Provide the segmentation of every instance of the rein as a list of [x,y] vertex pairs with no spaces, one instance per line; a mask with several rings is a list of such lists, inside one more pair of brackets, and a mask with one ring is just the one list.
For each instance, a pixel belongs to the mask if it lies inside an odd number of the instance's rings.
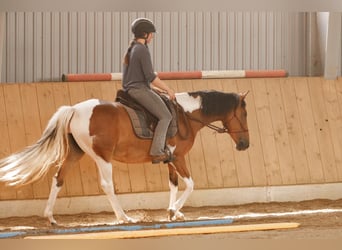
[[242,123],[238,117],[237,118],[236,113],[234,109],[234,116],[228,121],[228,125],[232,120],[234,118],[236,118],[240,124],[240,126],[242,129],[243,130],[235,131],[229,131],[229,130],[225,124],[222,128],[212,124],[206,124],[202,121],[187,114],[186,115],[189,119],[197,122],[202,124],[202,125],[207,127],[217,132],[218,133],[226,133],[231,134],[244,132],[248,132],[248,129],[243,129],[243,127]]
[[207,127],[219,133],[228,133],[228,129],[225,126],[223,127],[222,128],[212,124],[206,124],[202,121],[189,115],[190,114],[186,114],[186,115],[189,119],[202,124],[202,125]]

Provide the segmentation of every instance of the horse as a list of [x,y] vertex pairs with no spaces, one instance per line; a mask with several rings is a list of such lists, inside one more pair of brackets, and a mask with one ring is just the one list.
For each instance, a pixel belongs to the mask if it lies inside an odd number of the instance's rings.
[[[50,192],[44,214],[50,225],[58,225],[53,216],[53,209],[57,196],[63,185],[64,179],[70,169],[84,154],[88,154],[95,162],[97,166],[100,180],[100,185],[109,201],[116,216],[118,223],[134,223],[138,221],[126,215],[115,194],[112,176],[112,159],[125,163],[142,163],[152,161],[149,152],[151,140],[141,139],[136,136],[131,125],[131,121],[123,104],[115,101],[111,102],[98,99],[89,99],[71,106],[62,106],[53,114],[41,136],[36,142],[20,151],[0,160],[0,181],[4,182],[9,186],[20,186],[35,182],[44,176],[53,165],[57,169],[52,181]],[[184,214],[180,211],[194,188],[194,182],[186,165],[185,156],[193,146],[196,136],[200,129],[206,126],[220,133],[228,133],[236,145],[236,150],[246,150],[249,146],[249,133],[247,124],[246,97],[247,93],[228,93],[210,90],[176,93],[176,99],[172,105],[176,106],[178,130],[174,136],[167,139],[166,145],[173,155],[175,160],[167,163],[169,178],[170,197],[168,209],[168,220],[184,219]],[[185,182],[185,189],[181,196],[177,199],[179,177]],[[221,121],[223,127],[219,127],[211,123]]]

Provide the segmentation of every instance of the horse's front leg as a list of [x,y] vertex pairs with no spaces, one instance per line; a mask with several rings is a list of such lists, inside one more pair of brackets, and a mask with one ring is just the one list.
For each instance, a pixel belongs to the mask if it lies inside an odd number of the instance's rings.
[[[184,205],[186,201],[192,192],[193,190],[194,184],[192,179],[187,168],[186,169],[185,161],[184,157],[177,157],[175,161],[169,164],[169,176],[170,198],[170,202],[168,210],[169,212],[169,219],[172,220],[184,219],[184,215],[179,211]],[[186,185],[186,188],[178,200],[177,201],[178,183],[178,174],[181,176]]]
[[178,186],[178,175],[175,168],[172,164],[169,163],[168,165],[169,171],[169,181],[170,197],[168,210],[169,214],[168,219],[171,220],[176,220],[178,216],[180,220],[184,217],[179,211],[177,216],[176,217],[175,210],[175,204],[177,200]]

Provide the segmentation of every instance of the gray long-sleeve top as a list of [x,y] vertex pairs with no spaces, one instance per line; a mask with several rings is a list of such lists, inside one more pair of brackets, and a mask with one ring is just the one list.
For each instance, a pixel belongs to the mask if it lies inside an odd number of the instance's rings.
[[140,43],[135,43],[132,49],[130,54],[129,65],[123,65],[123,89],[126,91],[131,88],[138,88],[141,84],[149,86],[151,82],[155,79],[156,75],[153,69],[151,57],[149,50],[147,46]]

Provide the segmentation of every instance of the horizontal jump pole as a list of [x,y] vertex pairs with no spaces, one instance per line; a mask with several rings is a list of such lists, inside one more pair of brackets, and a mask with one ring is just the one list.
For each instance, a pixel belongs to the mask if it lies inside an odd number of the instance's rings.
[[288,222],[286,223],[273,223],[261,224],[220,226],[199,227],[187,228],[160,229],[153,230],[123,231],[110,232],[92,233],[79,234],[59,235],[30,236],[24,238],[26,239],[133,239],[138,238],[157,237],[166,236],[187,235],[210,234],[221,233],[238,232],[255,231],[274,230],[287,229],[291,229],[299,227],[300,223],[294,223]]
[[[163,80],[170,80],[193,79],[214,79],[237,78],[258,78],[281,77],[287,77],[289,73],[285,70],[279,69],[281,70],[233,70],[211,71],[186,71],[164,72],[156,72],[159,78]],[[122,80],[122,73],[96,73],[92,74],[62,74],[62,81],[67,82],[94,81],[107,81]]]

